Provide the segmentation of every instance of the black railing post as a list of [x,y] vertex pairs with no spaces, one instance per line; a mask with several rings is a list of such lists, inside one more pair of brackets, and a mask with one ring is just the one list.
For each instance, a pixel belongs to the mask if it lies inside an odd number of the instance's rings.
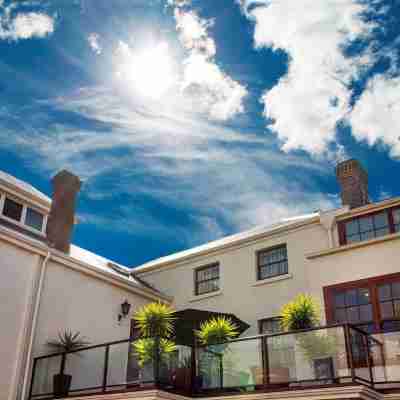
[[350,334],[350,329],[348,324],[346,324],[342,327],[344,328],[345,340],[345,345],[348,365],[351,371],[351,376],[352,382],[355,382],[355,375],[354,364],[352,348]]
[[106,392],[107,386],[108,371],[109,357],[109,353],[110,347],[108,344],[105,348],[104,363],[103,375],[102,390],[104,392]]
[[34,383],[36,368],[37,364],[37,360],[38,359],[34,358],[32,368],[31,380],[30,384],[29,395],[28,399],[30,400],[32,399]]
[[197,377],[197,364],[196,359],[197,347],[195,343],[194,343],[191,348],[191,393],[192,395],[196,393],[197,391],[198,380]]
[[224,372],[223,365],[223,355],[222,353],[218,355],[219,361],[220,380],[220,388],[223,389],[224,383],[223,376]]
[[160,339],[157,335],[153,340],[154,340],[154,366],[153,364],[154,378],[155,385],[158,389],[159,386],[160,364]]
[[261,340],[262,354],[262,362],[263,380],[263,384],[264,388],[266,388],[270,385],[270,381],[269,360],[268,338],[267,336],[263,336]]
[[372,360],[371,356],[370,347],[370,343],[368,335],[365,335],[364,338],[366,342],[367,354],[367,363],[369,370],[370,376],[371,386],[374,387],[374,382],[373,371],[371,361]]

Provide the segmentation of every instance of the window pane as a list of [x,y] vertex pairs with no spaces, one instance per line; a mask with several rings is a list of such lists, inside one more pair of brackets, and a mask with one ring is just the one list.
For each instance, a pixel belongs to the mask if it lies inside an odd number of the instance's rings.
[[389,319],[393,317],[393,305],[391,301],[386,302],[380,303],[380,305],[381,315],[383,319]]
[[384,285],[380,285],[378,288],[378,294],[379,300],[387,300],[391,298],[391,288],[390,284],[386,284]]
[[347,306],[356,305],[358,304],[357,297],[358,292],[357,289],[346,290],[346,304]]
[[400,319],[400,302],[399,300],[395,300],[394,303],[394,317]]
[[361,304],[369,304],[370,300],[369,291],[370,290],[366,288],[362,288],[358,290],[358,303]]
[[380,237],[386,235],[387,235],[391,232],[390,231],[388,227],[386,228],[384,228],[376,230],[376,237]]
[[31,227],[39,231],[43,230],[42,229],[43,223],[43,215],[40,213],[30,208],[27,208],[27,210],[25,222],[26,225]]
[[351,236],[359,232],[358,220],[354,220],[347,222],[345,226],[346,234],[346,236]]
[[347,314],[348,322],[359,322],[360,318],[359,317],[359,311],[358,307],[351,307],[347,309]]
[[374,217],[374,222],[376,230],[377,229],[387,227],[389,224],[388,220],[388,216],[387,212],[383,212],[378,214],[377,213]]
[[393,210],[393,219],[395,224],[400,224],[400,209],[397,209]]
[[261,252],[258,257],[259,262],[258,266],[259,272],[259,279],[264,279],[288,273],[287,250],[286,245],[276,248],[275,248]]
[[344,309],[336,309],[335,312],[335,321],[338,322],[345,322],[347,321],[346,310]]
[[20,204],[6,197],[3,210],[3,214],[7,217],[17,221],[20,221],[21,219],[23,206]]
[[335,307],[344,307],[345,305],[345,292],[339,292],[341,293],[336,293],[334,296]]
[[360,230],[360,232],[370,231],[374,229],[372,217],[368,216],[366,217],[359,218]]
[[359,234],[355,234],[357,235],[348,236],[347,239],[347,243],[351,243],[360,242],[362,240]]
[[368,305],[364,305],[360,306],[360,320],[363,321],[370,321],[373,319],[372,306],[371,304],[366,304]]
[[282,331],[280,323],[280,318],[273,318],[262,321],[261,326],[261,333],[264,334],[274,334],[279,333]]
[[395,298],[400,298],[400,282],[394,282],[392,285],[392,297]]
[[369,231],[365,232],[362,232],[360,236],[362,241],[372,239],[376,236],[375,235],[374,231]]

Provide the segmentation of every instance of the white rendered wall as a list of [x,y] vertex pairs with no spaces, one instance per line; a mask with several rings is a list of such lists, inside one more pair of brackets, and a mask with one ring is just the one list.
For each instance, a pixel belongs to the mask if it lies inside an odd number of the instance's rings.
[[0,318],[1,322],[0,337],[0,400],[11,400],[15,398],[16,383],[22,366],[23,358],[25,332],[24,327],[29,318],[31,311],[32,298],[39,264],[39,257],[18,247],[0,240],[0,266],[1,270],[0,289]]

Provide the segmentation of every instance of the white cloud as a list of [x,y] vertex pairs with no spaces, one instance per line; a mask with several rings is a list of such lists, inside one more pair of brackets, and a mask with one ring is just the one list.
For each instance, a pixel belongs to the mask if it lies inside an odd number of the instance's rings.
[[350,95],[348,84],[357,73],[361,65],[369,64],[371,60],[367,54],[357,59],[346,58],[341,49],[348,41],[368,35],[372,26],[364,23],[360,15],[368,7],[355,0],[242,0],[241,3],[248,17],[255,21],[254,41],[257,48],[265,46],[286,51],[290,58],[288,72],[272,89],[265,92],[262,98],[265,108],[265,117],[272,120],[272,127],[282,141],[283,150],[303,149],[313,154],[320,154],[326,151],[330,142],[334,141],[337,122],[344,118],[348,111]]
[[350,120],[355,138],[360,141],[365,141],[370,145],[374,145],[380,142],[388,146],[393,157],[400,157],[400,133],[399,129],[400,123],[400,77],[394,78],[386,77],[383,75],[377,75],[369,82],[367,87],[357,102],[350,116]]
[[[197,118],[193,115],[176,115],[174,111],[156,109],[127,101],[117,93],[106,89],[86,88],[71,96],[61,97],[45,103],[46,107],[53,105],[64,112],[72,112],[85,118],[87,122],[86,127],[51,124],[40,132],[34,132],[28,124],[27,128],[16,127],[19,134],[14,136],[7,128],[0,130],[0,145],[18,153],[45,170],[48,176],[61,168],[69,168],[86,180],[82,194],[98,199],[101,194],[110,193],[114,196],[122,195],[133,206],[122,213],[118,210],[107,210],[106,217],[120,222],[132,219],[131,226],[154,220],[154,211],[135,207],[137,199],[151,198],[167,210],[178,210],[188,216],[192,222],[188,227],[187,241],[193,244],[220,236],[229,229],[235,231],[256,225],[273,223],[281,218],[322,208],[334,207],[336,203],[332,198],[314,190],[311,174],[326,174],[326,165],[312,162],[305,157],[284,154],[275,150],[266,138],[237,131]],[[157,226],[165,224],[173,231],[169,220],[159,220]],[[55,152],[54,148],[62,148],[63,152]],[[93,121],[93,128],[89,127],[89,121]]]
[[14,41],[33,38],[43,38],[53,33],[55,23],[53,17],[41,12],[19,12],[15,15],[13,15],[13,10],[17,7],[17,3],[12,3],[8,6],[0,5],[0,39],[5,40],[14,40]]
[[214,21],[200,18],[196,12],[185,8],[186,2],[175,2],[175,8],[174,13],[180,40],[188,54],[183,63],[183,79],[181,83],[181,89],[189,106],[193,111],[207,114],[214,120],[227,120],[244,111],[243,101],[247,94],[246,88],[226,74],[216,63],[215,58],[217,50],[215,42],[208,33],[208,29]]
[[95,33],[90,33],[87,39],[90,47],[97,55],[100,55],[102,52],[102,47],[100,43],[100,38],[99,34]]

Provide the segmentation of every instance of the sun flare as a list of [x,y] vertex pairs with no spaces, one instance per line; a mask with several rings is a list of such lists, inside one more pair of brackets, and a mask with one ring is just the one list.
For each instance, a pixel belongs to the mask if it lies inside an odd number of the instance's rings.
[[173,66],[173,61],[170,55],[168,43],[164,42],[159,43],[155,46],[140,50],[134,51],[124,42],[120,42],[118,50],[117,69],[117,76],[123,81],[128,84],[129,88],[142,96],[150,98],[154,100],[159,99],[173,86],[176,81],[176,75]]

